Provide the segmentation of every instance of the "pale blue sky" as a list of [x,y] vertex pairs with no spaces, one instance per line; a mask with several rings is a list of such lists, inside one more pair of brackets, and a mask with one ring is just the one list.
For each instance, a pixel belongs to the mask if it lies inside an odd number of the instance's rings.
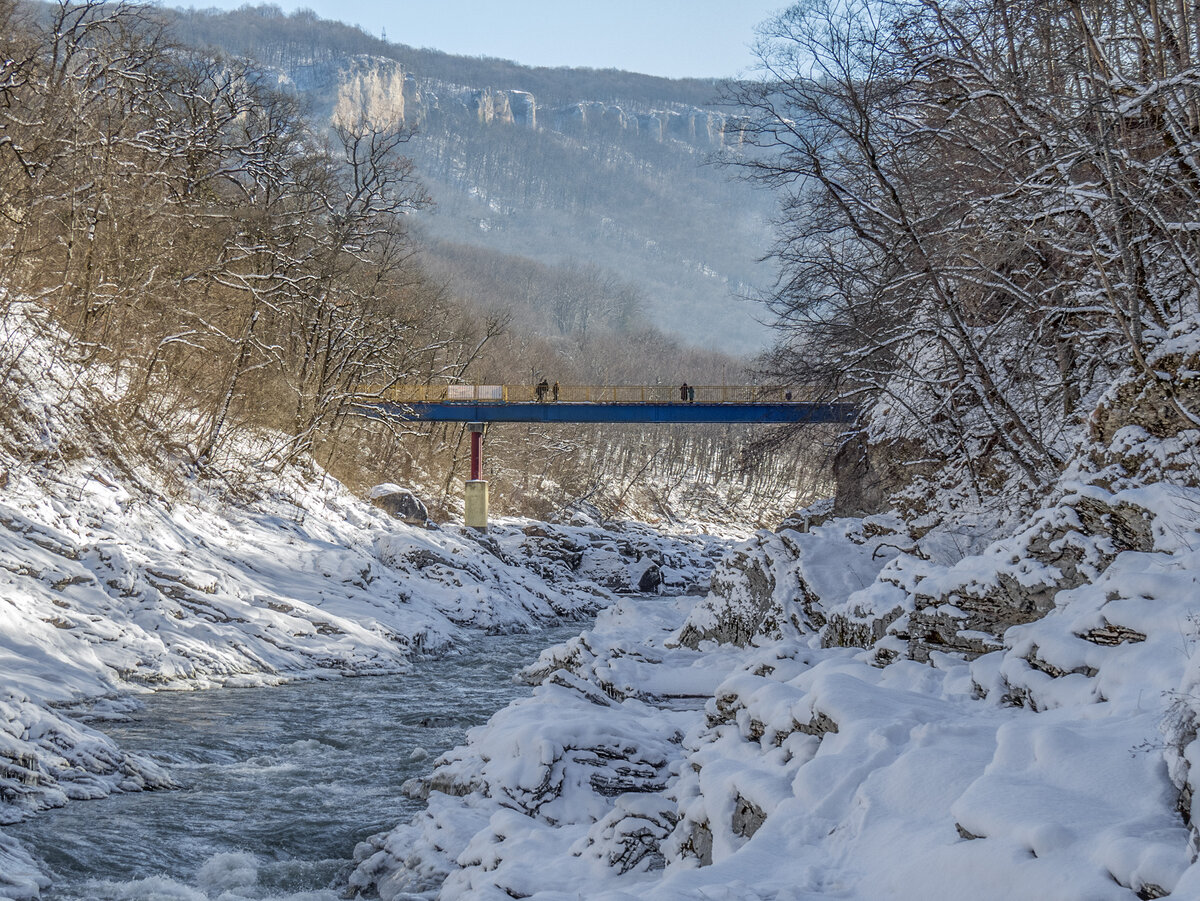
[[[516,0],[485,2],[478,0],[330,0],[276,0],[283,9],[311,8],[320,16],[362,26],[377,37],[384,28],[390,41],[458,54],[500,57],[533,66],[580,66],[623,69],[668,77],[728,77],[748,72],[755,64],[749,48],[754,39],[754,26],[787,5],[787,0]],[[165,0],[167,6],[232,9],[244,5],[247,0]]]

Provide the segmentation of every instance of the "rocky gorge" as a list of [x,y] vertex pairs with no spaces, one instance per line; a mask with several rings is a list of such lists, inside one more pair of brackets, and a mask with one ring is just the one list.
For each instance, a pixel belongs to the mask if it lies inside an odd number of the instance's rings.
[[[1200,889],[1196,854],[1197,619],[1200,600],[1200,493],[1195,476],[1200,432],[1176,403],[1187,388],[1167,373],[1196,371],[1195,329],[1182,327],[1163,344],[1149,373],[1130,372],[1100,399],[1068,467],[1047,497],[1008,526],[981,532],[977,517],[943,509],[937,525],[916,527],[893,509],[847,518],[825,502],[735,547],[716,567],[708,595],[655,605],[621,603],[601,614],[594,630],[546,652],[524,675],[536,686],[533,697],[499,713],[406,790],[428,802],[424,815],[360,847],[353,885],[386,901],[402,897],[777,898],[981,897],[1128,898],[1193,897]],[[868,453],[884,457],[895,449],[867,446]]]

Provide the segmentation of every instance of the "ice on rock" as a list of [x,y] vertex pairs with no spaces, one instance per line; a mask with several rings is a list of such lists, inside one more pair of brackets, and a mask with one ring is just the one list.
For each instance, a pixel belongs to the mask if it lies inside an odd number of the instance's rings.
[[211,895],[250,888],[258,883],[258,859],[251,853],[221,853],[209,858],[200,868],[196,877],[196,884]]
[[68,801],[102,797],[112,792],[174,787],[174,783],[164,769],[146,758],[124,753],[105,735],[25,698],[0,695],[0,801],[0,824],[16,822],[37,810],[60,806]]
[[50,879],[38,869],[31,856],[14,840],[0,832],[0,897],[21,901],[32,901],[40,897],[40,893],[50,886]]

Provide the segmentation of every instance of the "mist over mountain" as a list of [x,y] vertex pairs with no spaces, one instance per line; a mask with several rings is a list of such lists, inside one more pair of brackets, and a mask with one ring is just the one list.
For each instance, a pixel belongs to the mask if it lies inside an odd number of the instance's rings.
[[[742,354],[757,352],[768,342],[768,330],[756,320],[760,309],[745,298],[772,281],[772,267],[758,261],[769,245],[772,198],[711,163],[716,153],[740,148],[742,123],[736,110],[719,106],[720,84],[712,80],[659,78],[614,70],[524,67],[504,60],[462,57],[388,42],[303,10],[288,16],[275,6],[258,6],[225,13],[213,10],[167,11],[181,40],[253,59],[278,74],[281,84],[304,98],[316,118],[336,122],[361,117],[403,123],[415,131],[406,148],[436,205],[418,217],[418,230],[428,235],[431,254],[472,246],[575,272],[584,266],[624,283],[635,295],[632,318],[661,329],[687,343]],[[548,310],[531,324],[550,338],[566,333],[563,317]],[[499,290],[473,298],[485,306]]]

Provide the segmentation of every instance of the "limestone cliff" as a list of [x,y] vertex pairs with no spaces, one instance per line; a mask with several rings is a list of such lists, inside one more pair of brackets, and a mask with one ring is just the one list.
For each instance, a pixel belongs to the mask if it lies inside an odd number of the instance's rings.
[[519,89],[454,84],[425,79],[404,70],[396,61],[380,57],[354,56],[337,63],[308,65],[288,73],[295,87],[316,97],[318,107],[328,105],[330,120],[341,125],[364,117],[373,123],[399,122],[416,129],[424,129],[435,121],[460,120],[481,125],[542,129],[573,136],[601,135],[612,138],[642,138],[657,142],[677,141],[700,148],[739,146],[746,120],[697,107],[646,109],[624,104],[585,99],[570,104],[550,107],[542,106],[532,93]]

